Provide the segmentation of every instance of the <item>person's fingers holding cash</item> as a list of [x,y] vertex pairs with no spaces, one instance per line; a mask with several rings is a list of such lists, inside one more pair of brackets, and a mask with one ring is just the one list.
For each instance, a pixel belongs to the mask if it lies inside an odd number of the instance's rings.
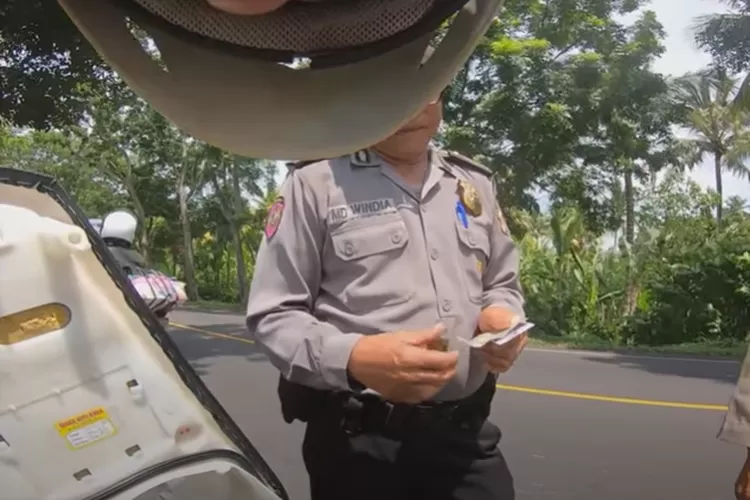
[[503,332],[507,335],[511,335],[513,327],[521,327],[524,332],[512,339],[499,345],[492,340],[479,347],[486,366],[489,371],[496,374],[503,373],[509,370],[528,343],[528,336],[525,332],[531,327],[522,325],[520,316],[512,311],[502,307],[488,307],[481,311],[478,322],[477,337],[496,332]]
[[458,357],[458,352],[442,352],[433,348],[441,339],[444,333],[444,328],[441,324],[431,328],[417,331],[395,332],[364,336],[355,344],[349,359],[349,373],[364,386],[376,391],[389,401],[407,403],[417,403],[427,400],[439,391],[455,374]]

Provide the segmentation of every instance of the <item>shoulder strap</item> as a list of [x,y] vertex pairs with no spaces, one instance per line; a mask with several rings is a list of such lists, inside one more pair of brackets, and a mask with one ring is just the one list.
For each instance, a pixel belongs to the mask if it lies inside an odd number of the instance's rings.
[[453,151],[445,151],[444,154],[445,159],[450,163],[457,164],[463,167],[480,173],[490,178],[493,174],[492,170],[485,166],[467,157]]
[[293,172],[302,168],[309,165],[319,162],[323,160],[303,160],[305,161],[292,162],[288,162],[284,165],[287,167],[287,171],[285,179],[289,177]]
[[290,162],[286,163],[287,168],[291,170],[296,170],[312,164],[317,163],[324,160],[320,159],[317,159],[315,160],[307,160],[295,162]]

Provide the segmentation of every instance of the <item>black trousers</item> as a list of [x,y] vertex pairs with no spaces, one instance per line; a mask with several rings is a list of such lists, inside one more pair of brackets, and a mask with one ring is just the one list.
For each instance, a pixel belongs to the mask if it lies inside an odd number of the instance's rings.
[[350,436],[343,432],[335,419],[318,418],[308,422],[303,445],[303,458],[309,475],[312,500],[515,500],[513,480],[505,460],[498,447],[502,432],[491,422],[484,423],[479,433],[459,430],[438,432],[426,431],[414,432],[399,440],[372,434]]

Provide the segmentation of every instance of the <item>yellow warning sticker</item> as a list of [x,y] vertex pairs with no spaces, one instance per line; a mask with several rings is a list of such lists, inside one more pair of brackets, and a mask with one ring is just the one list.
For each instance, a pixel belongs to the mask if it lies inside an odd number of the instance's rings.
[[58,432],[66,441],[69,448],[76,450],[87,446],[108,438],[116,434],[117,430],[106,411],[103,407],[98,407],[57,422],[55,426]]

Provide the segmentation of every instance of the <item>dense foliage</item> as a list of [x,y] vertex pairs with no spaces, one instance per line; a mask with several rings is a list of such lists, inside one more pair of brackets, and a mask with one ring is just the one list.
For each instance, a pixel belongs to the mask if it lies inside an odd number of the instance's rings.
[[[750,221],[744,200],[723,197],[722,173],[730,172],[749,182],[750,117],[745,83],[735,74],[747,69],[747,1],[729,2],[737,15],[696,19],[696,39],[715,59],[710,68],[692,75],[663,75],[653,72],[652,63],[663,54],[663,28],[643,0],[507,0],[505,10],[447,93],[445,123],[439,141],[490,166],[497,174],[499,198],[522,253],[522,278],[528,301],[528,315],[545,335],[575,339],[598,338],[617,344],[662,344],[743,341],[750,330]],[[105,70],[55,6],[42,13],[40,1],[10,1],[0,7],[0,112],[0,164],[46,172],[58,178],[92,217],[123,206],[133,210],[141,223],[138,244],[152,264],[187,281],[190,298],[240,303],[247,294],[266,211],[276,192],[274,162],[234,156],[183,135],[125,88]],[[715,188],[707,191],[688,179],[686,171],[706,161],[716,172]],[[674,135],[677,126],[691,133],[686,137]]]
[[[750,319],[750,220],[742,207],[742,200],[730,199],[723,224],[719,227],[711,211],[716,199],[716,193],[707,192],[678,172],[670,172],[661,182],[644,193],[638,204],[638,237],[632,246],[622,242],[604,246],[586,230],[579,211],[573,208],[554,210],[550,215],[526,220],[534,226],[520,241],[523,257],[523,280],[529,299],[528,314],[537,321],[542,333],[577,338],[597,337],[619,344],[644,344],[655,345],[709,341],[743,341],[748,331]],[[633,307],[627,314],[629,282],[634,289]]]

